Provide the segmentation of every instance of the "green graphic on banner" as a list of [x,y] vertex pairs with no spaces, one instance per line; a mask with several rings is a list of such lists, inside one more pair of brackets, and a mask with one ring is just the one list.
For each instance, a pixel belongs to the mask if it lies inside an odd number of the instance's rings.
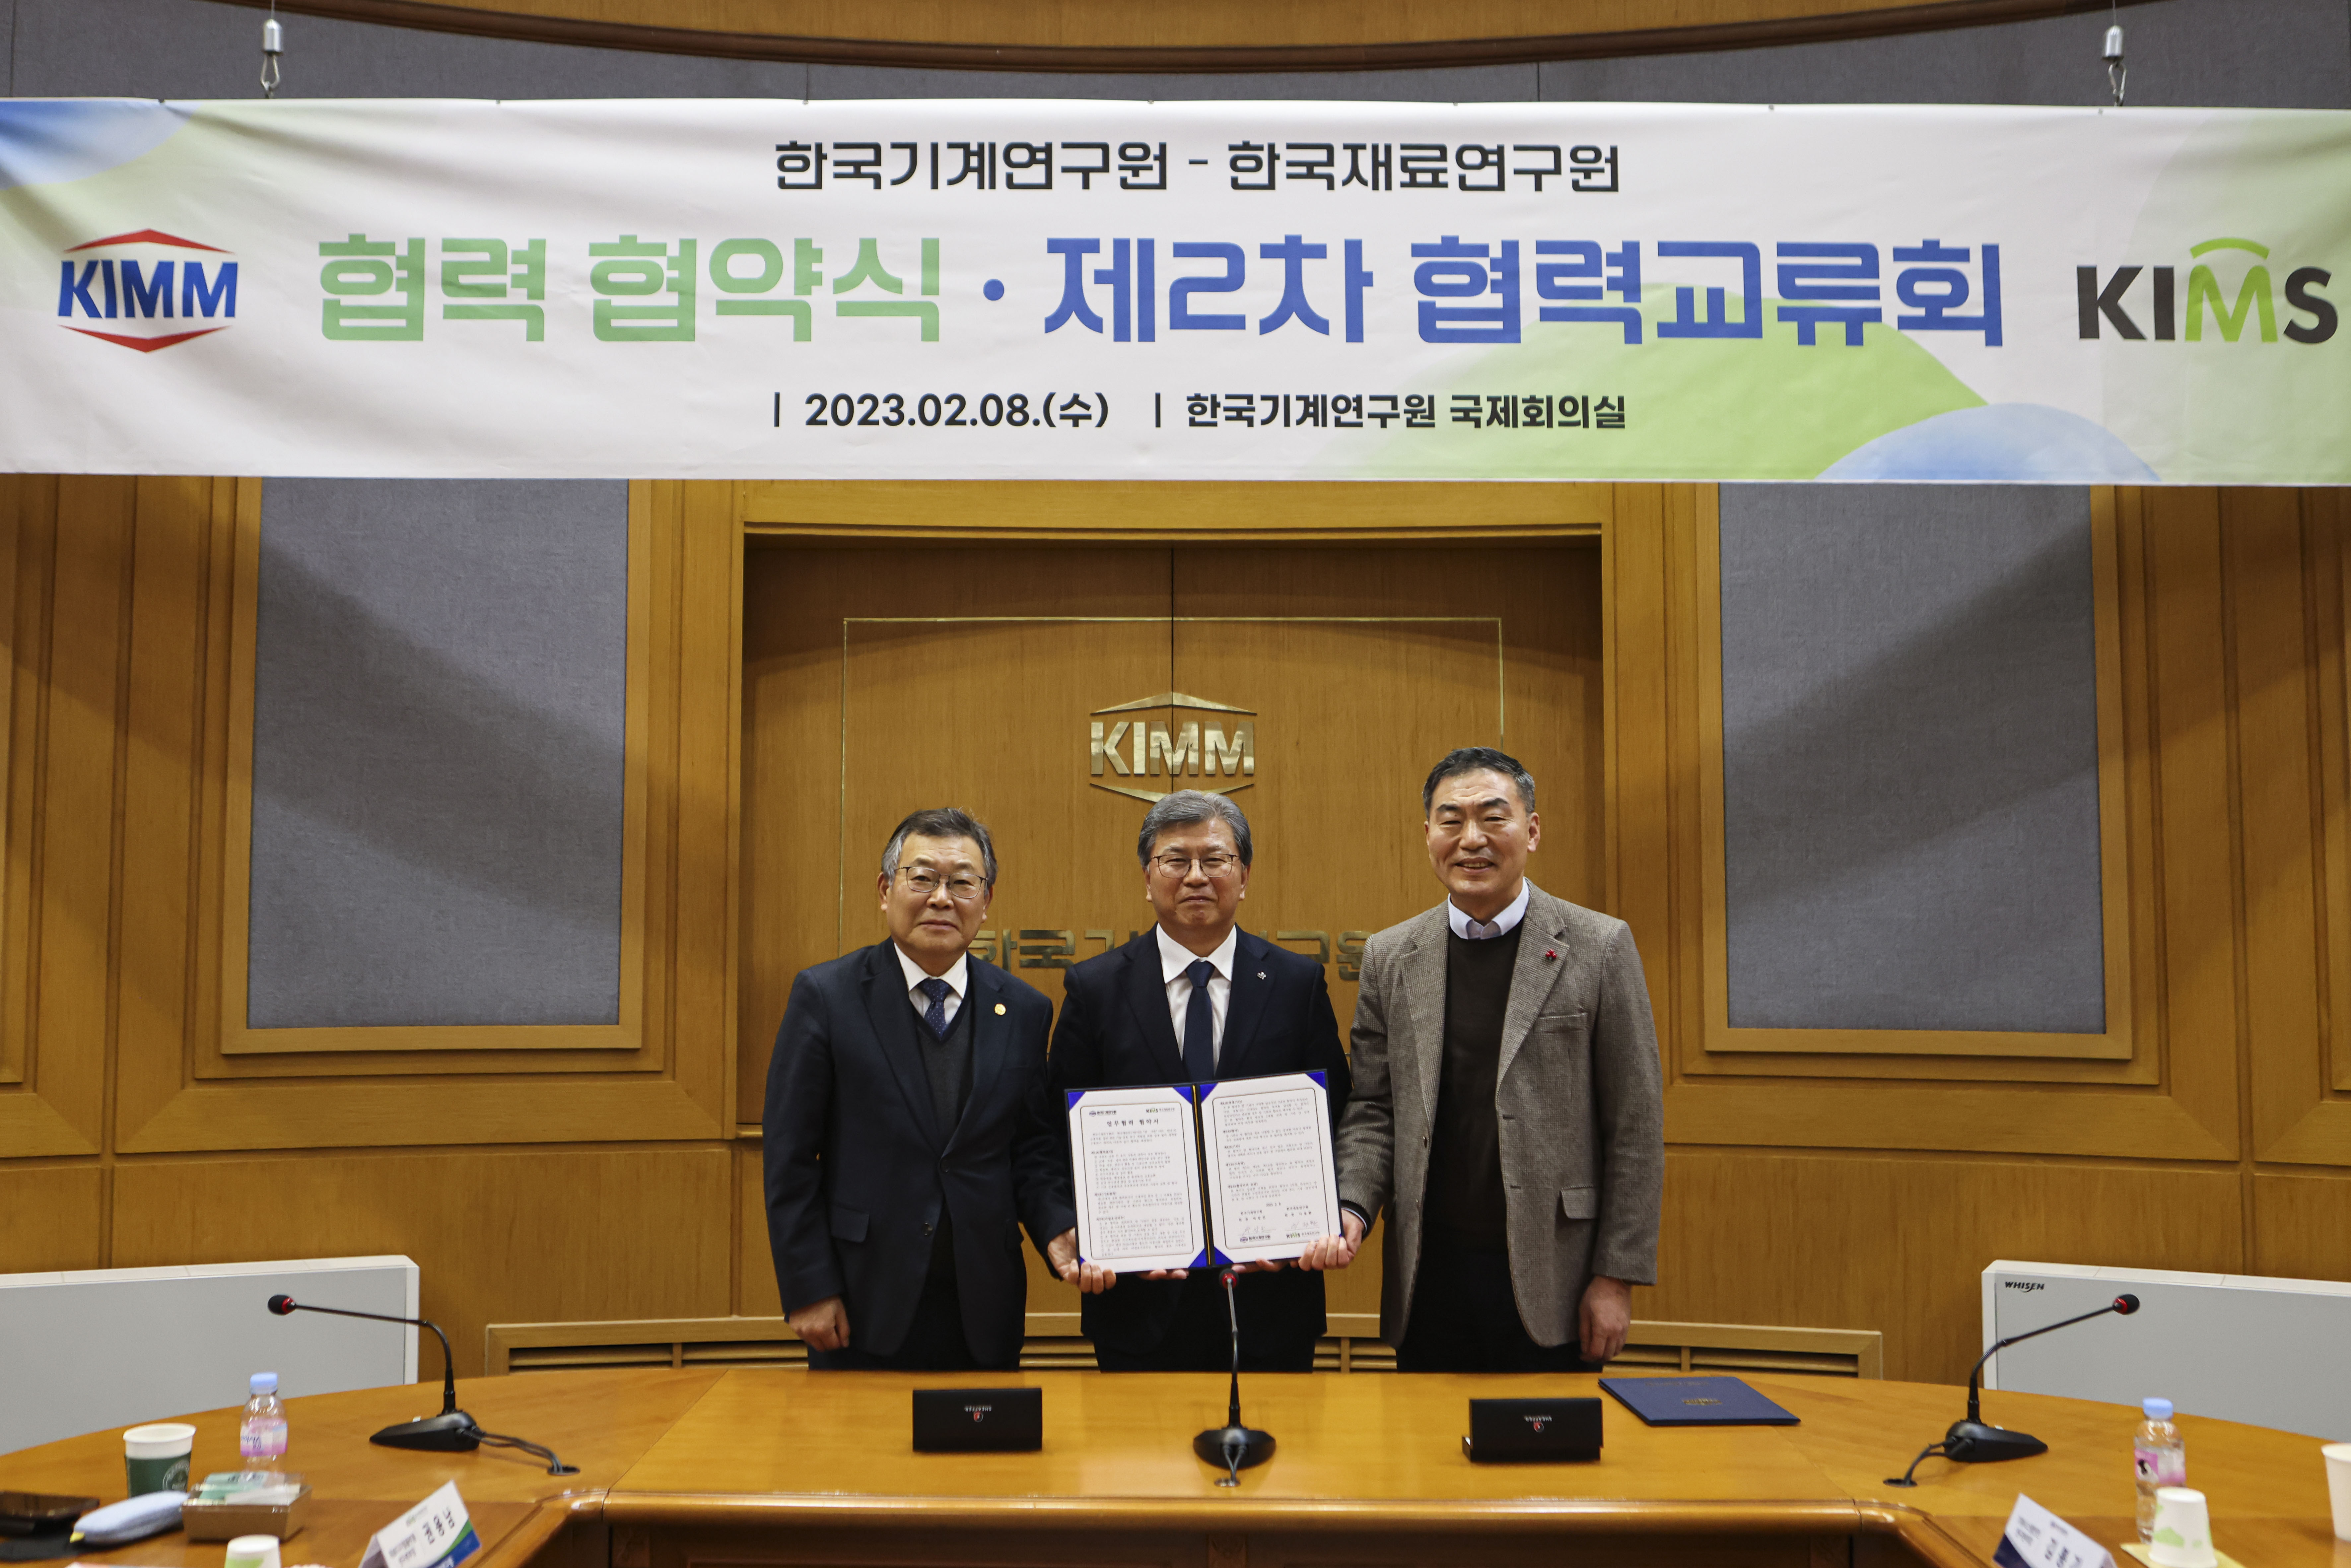
[[[1869,441],[1940,413],[1981,405],[1984,402],[1913,340],[1880,324],[1865,325],[1861,347],[1800,346],[1794,328],[1765,329],[1761,344],[1721,340],[1656,343],[1652,312],[1642,345],[1625,344],[1611,330],[1594,329],[1536,363],[1528,356],[1496,352],[1453,373],[1447,396],[1439,407],[1440,454],[1394,446],[1355,470],[1361,477],[1547,478],[1558,471],[1560,446],[1580,448],[1593,469],[1696,479],[1733,474],[1760,478],[1810,479]],[[1624,410],[1622,428],[1592,426],[1583,404],[1606,400]],[[1528,399],[1552,398],[1549,428],[1508,416],[1526,413]],[[1562,428],[1559,399],[1576,398],[1582,423]]]

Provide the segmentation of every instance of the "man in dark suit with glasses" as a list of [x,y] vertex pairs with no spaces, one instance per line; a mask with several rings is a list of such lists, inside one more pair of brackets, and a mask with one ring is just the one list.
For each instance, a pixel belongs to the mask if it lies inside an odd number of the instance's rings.
[[[1249,885],[1253,844],[1246,817],[1228,797],[1180,789],[1154,804],[1138,834],[1137,852],[1156,922],[1149,933],[1069,969],[1051,1056],[1052,1104],[1062,1105],[1068,1091],[1212,1081],[1320,1070],[1326,1073],[1333,1127],[1348,1100],[1349,1071],[1321,963],[1238,929],[1236,920]],[[1217,1270],[1173,1270],[1123,1277],[1077,1260],[1075,1231],[1049,1244],[1047,1259],[1083,1293],[1081,1323],[1103,1371],[1223,1371],[1231,1364],[1231,1326]],[[1236,1285],[1243,1364],[1255,1371],[1309,1371],[1326,1322],[1322,1278],[1276,1264],[1250,1267]],[[1055,1145],[1062,1201],[1075,1210],[1066,1130]]]
[[1043,1099],[1050,1001],[1029,986],[967,952],[991,903],[998,868],[987,829],[963,810],[917,810],[897,826],[884,852],[876,888],[891,935],[884,942],[802,971],[795,979],[770,1063],[764,1125],[764,1169],[771,1246],[784,1307],[816,1367],[950,1370],[1015,1367],[1024,1337],[1026,1289],[1020,1228],[1041,1246],[1074,1228],[1075,1211],[1058,1181],[1064,1136]]

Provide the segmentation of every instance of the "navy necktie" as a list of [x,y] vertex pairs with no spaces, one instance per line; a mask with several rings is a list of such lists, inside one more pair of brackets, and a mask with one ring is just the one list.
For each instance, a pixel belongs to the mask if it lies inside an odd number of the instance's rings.
[[938,977],[927,977],[918,983],[918,988],[930,998],[930,1004],[924,1016],[924,1020],[936,1038],[943,1040],[950,1028],[945,1004],[951,988],[947,981]]
[[1213,964],[1205,959],[1193,962],[1185,971],[1192,986],[1186,1008],[1182,1059],[1187,1077],[1191,1082],[1208,1082],[1215,1077],[1214,1014],[1207,984],[1215,972]]

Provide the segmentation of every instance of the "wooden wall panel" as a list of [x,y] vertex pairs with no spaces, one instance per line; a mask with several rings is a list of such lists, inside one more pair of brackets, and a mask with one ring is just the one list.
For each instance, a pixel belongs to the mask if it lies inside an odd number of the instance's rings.
[[[2126,737],[2144,726],[2144,716],[2128,708],[2121,676],[2122,617],[2126,598],[2135,612],[2137,600],[2118,580],[2117,521],[2111,490],[2092,493],[2090,508],[2090,597],[2094,603],[2098,866],[2104,946],[2104,1029],[2097,1033],[1973,1030],[1734,1028],[1729,1021],[1728,869],[1721,845],[1727,819],[1722,621],[1719,572],[1698,570],[1698,600],[1700,821],[1705,905],[1702,917],[1705,1012],[1702,1035],[1684,1038],[1683,1065],[1690,1072],[1794,1072],[1834,1077],[1848,1071],[1822,1057],[2046,1058],[2037,1075],[2054,1081],[2154,1082],[2158,1076],[2156,1031],[2136,1027],[2135,1015],[2156,1003],[2151,922],[2132,896],[2135,873],[2150,865],[2143,803],[2147,794],[2144,752],[2132,752]],[[1695,544],[1697,562],[1719,561],[1722,542],[1717,507],[1701,506]],[[1916,1063],[1880,1060],[1875,1071],[1950,1076],[1952,1062]],[[2018,1072],[2016,1061],[2001,1061],[1990,1073],[2005,1078]],[[2107,1062],[2105,1073],[2085,1065],[2090,1058]]]
[[669,925],[670,952],[647,967],[664,985],[674,1068],[682,1092],[713,1113],[722,1136],[737,1124],[740,850],[742,612],[745,555],[728,487],[715,484],[661,486],[655,494],[680,508],[676,641],[678,676],[672,864],[679,894]]
[[[76,779],[72,804],[122,831],[114,871],[80,885],[83,897],[120,897],[91,926],[103,937],[119,909],[117,1147],[126,1151],[719,1137],[730,1107],[733,894],[737,535],[722,486],[705,486],[693,507],[682,485],[632,486],[631,659],[637,674],[629,724],[636,864],[622,880],[643,888],[642,942],[622,944],[641,983],[637,1047],[630,1051],[522,1048],[544,1030],[447,1030],[457,1050],[229,1053],[223,1017],[236,1017],[242,903],[231,699],[251,621],[235,614],[259,511],[258,481],[63,481],[61,497],[84,507],[114,495],[139,548],[84,561],[105,538],[106,513],[59,529],[58,610],[69,592],[111,597],[120,713],[108,707],[103,781]],[[73,649],[77,681],[98,679],[93,651]],[[72,973],[110,973],[104,962],[74,953]],[[101,634],[85,614],[72,622],[79,638]],[[52,682],[52,713],[68,694],[61,679]]]
[[[461,1376],[481,1372],[484,1326],[489,1322],[726,1315],[732,1269],[729,1151],[716,1147],[334,1154],[126,1161],[115,1167],[112,1211],[114,1267],[399,1252],[415,1260],[422,1272],[423,1311],[450,1335]],[[420,1353],[420,1373],[430,1378],[439,1361],[429,1350]]]
[[2351,1171],[2338,1170],[2324,1174],[2256,1175],[2252,1181],[2255,1244],[2248,1266],[2249,1271],[2266,1275],[2327,1280],[2351,1280]]
[[[1665,697],[1616,703],[1619,755],[1662,749],[1667,780],[1663,832],[1617,840],[1616,885],[1627,898],[1665,899],[1664,941],[1644,931],[1644,958],[1672,975],[1668,1017],[1661,1031],[1673,1076],[1667,1090],[1668,1139],[1699,1144],[1970,1151],[2105,1156],[2235,1158],[2238,1141],[2230,752],[2226,722],[2224,612],[2217,507],[2185,493],[2148,492],[2145,506],[2101,498],[2100,517],[2115,517],[2113,548],[2099,561],[2116,579],[2100,610],[2116,623],[2100,631],[2126,676],[2108,686],[2106,766],[2124,776],[2102,780],[2101,795],[2128,818],[2118,839],[2128,862],[2117,899],[2129,912],[2107,938],[2134,946],[2128,1061],[2089,1061],[1917,1054],[1854,1054],[1855,1036],[1825,1038],[1820,1050],[1718,1052],[1704,1023],[1703,965],[1711,933],[1701,873],[1722,854],[1719,828],[1702,809],[1719,716],[1719,650],[1713,643],[1718,570],[1710,490],[1684,504],[1668,489],[1659,549],[1623,548],[1610,576],[1621,613],[1611,639],[1611,683],[1664,685]],[[1616,796],[1609,810],[1656,810]]]
[[[2313,821],[2322,839],[2318,852],[2323,880],[2326,965],[2321,982],[2328,998],[2351,998],[2351,490],[2304,492],[2304,502],[2310,549],[2313,695],[2317,747],[2319,806]],[[2351,1030],[2332,1030],[2330,1009],[2327,1058],[2320,1074],[2324,1092],[2351,1093]]]
[[2168,1096],[2206,1137],[2183,1134],[2143,1153],[2232,1158],[2241,1153],[2239,1084],[2238,869],[2227,674],[2230,656],[2218,492],[2197,489],[2147,489],[2121,494],[2123,557],[2143,574],[2147,627],[2142,673],[2154,715],[2155,810],[2161,826],[2151,875],[2160,899],[2163,1001],[2160,1022]]
[[734,1145],[736,1260],[733,1313],[747,1316],[780,1316],[783,1311],[767,1229],[760,1140],[748,1137]]
[[98,1129],[84,1118],[99,1104],[110,1028],[115,833],[114,807],[128,623],[127,570],[131,557],[135,482],[128,478],[59,479],[55,513],[51,596],[40,736],[39,813],[31,845],[38,890],[27,1041],[32,1078],[43,1101],[72,1124],[78,1152],[96,1149]]
[[[34,476],[0,475],[0,645],[7,648],[9,678],[0,682],[0,786],[13,776],[10,763],[21,749],[16,740],[17,689],[23,682],[17,656],[20,646],[29,653],[38,638],[27,636],[37,625],[38,614],[20,615],[21,547],[29,536],[46,537],[53,502],[41,507],[39,519],[28,518],[36,497],[47,503],[52,494]],[[23,969],[27,942],[29,868],[23,854],[5,857],[5,874],[0,874],[0,995],[23,996]],[[0,1086],[19,1085],[25,1081],[26,1032],[18,1019],[18,1027],[0,1028]],[[0,787],[0,846],[27,841],[16,826],[16,803],[24,791]]]
[[[616,1019],[612,1024],[295,1026],[249,1026],[250,904],[264,481],[246,481],[235,488],[233,545],[219,582],[190,577],[223,519],[187,507],[171,528],[163,507],[150,508],[141,537],[183,559],[140,598],[173,620],[199,621],[205,600],[225,591],[229,602],[227,686],[200,694],[226,708],[225,745],[194,752],[205,776],[225,778],[225,838],[217,876],[206,879],[202,897],[217,910],[218,958],[203,965],[220,977],[213,1009],[198,1017],[207,1027],[198,1076],[221,1077],[242,1066],[256,1077],[306,1070],[239,1057],[308,1056],[307,1070],[390,1073],[480,1070],[484,1058],[527,1051],[538,1058],[497,1062],[507,1071],[642,1071],[660,1058],[664,969],[646,962],[647,941],[659,945],[667,934],[670,834],[655,798],[673,788],[679,699],[675,637],[681,549],[676,486],[631,486],[626,529],[622,820]],[[183,700],[189,671],[180,661],[145,660],[145,683]],[[196,628],[142,626],[141,638],[185,643]],[[729,584],[721,580],[711,596],[719,604]],[[331,1053],[353,1053],[339,1064]]]
[[2219,1271],[2243,1270],[2239,1177],[2232,1166],[2202,1169],[2070,1162],[1922,1158],[1677,1149],[1668,1153],[1659,1286],[1635,1291],[1634,1316],[1644,1320],[1752,1322],[1876,1329],[1886,1334],[1886,1377],[1926,1381],[1960,1381],[1980,1348],[1979,1273],[1997,1258]]
[[[95,616],[98,655],[110,669],[114,656],[105,639],[120,629],[119,605],[89,592],[89,569],[95,561],[101,588],[110,550],[120,548],[120,531],[108,532],[108,514],[120,514],[119,494],[40,476],[13,476],[0,482],[0,528],[5,528],[12,591],[7,615],[11,658],[5,742],[5,868],[0,885],[0,1153],[22,1156],[93,1155],[101,1146],[104,1085],[103,1034],[90,1030],[90,1000],[103,1009],[105,895],[81,878],[106,877],[110,847],[103,818],[91,815],[88,801],[56,823],[47,811],[54,779],[72,788],[105,775],[113,745],[110,736],[93,757],[99,734],[87,720],[87,707],[61,705],[69,716],[57,744],[51,744],[51,676],[61,498],[70,502],[78,528],[82,507],[100,508],[90,523],[97,548],[72,553],[82,579],[65,601],[70,611]],[[58,998],[44,998],[41,936],[53,914],[61,925],[82,924],[79,944],[68,934],[64,969],[47,976],[63,989]],[[59,1030],[47,1051],[41,1044],[51,1025]],[[93,645],[82,641],[69,646],[78,655]]]
[[[1671,1037],[1678,1000],[1677,955],[1696,949],[1676,940],[1676,893],[1670,874],[1672,830],[1671,661],[1656,652],[1667,649],[1668,507],[1691,507],[1694,486],[1617,486],[1613,523],[1602,539],[1604,753],[1602,773],[1604,894],[1601,905],[1625,920],[1635,935],[1661,1038]],[[1696,914],[1696,899],[1687,898],[1687,912]]]
[[2231,709],[2239,759],[2246,1035],[2253,1154],[2264,1161],[2351,1166],[2351,1092],[2346,1092],[2346,1039],[2333,1027],[2335,1000],[2351,992],[2351,879],[2346,879],[2346,825],[2351,825],[2346,765],[2351,733],[2344,685],[2345,510],[2341,492],[2262,491],[2226,492],[2223,502],[2236,658]]
[[104,1172],[95,1164],[16,1167],[0,1163],[0,1273],[93,1269],[105,1266],[103,1249],[106,1232],[102,1216]]

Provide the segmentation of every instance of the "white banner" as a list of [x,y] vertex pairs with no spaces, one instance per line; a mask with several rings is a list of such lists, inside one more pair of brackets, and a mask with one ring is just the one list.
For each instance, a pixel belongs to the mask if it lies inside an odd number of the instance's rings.
[[1977,480],[2331,484],[2351,480],[2351,382],[2335,278],[2351,254],[2351,114],[2327,111],[978,101],[243,102],[0,101],[0,465],[16,471],[441,476]]

